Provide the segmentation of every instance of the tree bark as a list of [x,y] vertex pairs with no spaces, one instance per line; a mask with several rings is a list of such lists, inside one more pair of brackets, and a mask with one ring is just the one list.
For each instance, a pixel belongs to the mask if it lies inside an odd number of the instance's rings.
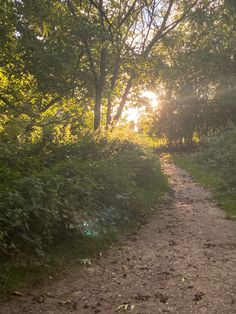
[[120,55],[118,52],[118,55],[117,55],[114,67],[113,74],[111,82],[111,84],[107,100],[107,105],[106,122],[106,129],[108,129],[111,122],[112,116],[111,118],[112,101],[112,97],[116,83],[118,78],[120,66]]
[[113,128],[115,125],[119,120],[122,114],[128,96],[132,87],[133,81],[137,74],[136,72],[133,72],[130,77],[128,81],[127,82],[124,93],[123,92],[122,98],[116,113],[114,117],[112,123]]
[[101,35],[101,42],[102,46],[101,48],[100,57],[99,76],[96,82],[95,89],[95,96],[94,117],[94,131],[98,130],[100,128],[101,118],[101,113],[102,99],[105,82],[106,73],[105,68],[106,70],[106,63],[108,52],[108,51],[104,44],[105,42],[104,34],[105,32],[104,18],[103,11],[103,0],[99,0],[98,8],[100,15]]
[[101,51],[100,60],[100,70],[99,77],[96,83],[95,97],[94,116],[94,131],[98,130],[100,126],[101,118],[101,112],[102,98],[105,82],[105,71],[107,56],[107,48],[103,47],[102,47]]

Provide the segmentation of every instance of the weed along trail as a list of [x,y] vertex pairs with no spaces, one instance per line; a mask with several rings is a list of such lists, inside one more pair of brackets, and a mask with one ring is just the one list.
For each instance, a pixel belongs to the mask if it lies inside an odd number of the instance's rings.
[[136,233],[126,236],[120,246],[112,248],[96,260],[92,260],[90,265],[85,265],[82,271],[74,272],[64,278],[27,291],[22,291],[22,295],[12,297],[6,302],[2,302],[0,306],[0,313],[4,314],[17,313],[70,313],[91,314],[96,313],[109,314],[116,313],[151,314],[163,313],[186,314],[194,313],[199,314],[236,314],[236,221],[226,219],[224,214],[213,201],[211,193],[195,183],[187,173],[168,161],[164,161],[163,168],[170,178],[172,186],[172,198],[169,204],[164,205],[162,209],[152,216],[149,222]]

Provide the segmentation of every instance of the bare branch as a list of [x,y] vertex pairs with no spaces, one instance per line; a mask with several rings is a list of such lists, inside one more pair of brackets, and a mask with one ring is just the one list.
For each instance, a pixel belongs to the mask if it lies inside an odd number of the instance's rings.
[[170,15],[174,2],[174,0],[170,0],[169,3],[167,10],[164,17],[161,25],[159,29],[150,42],[143,53],[145,56],[150,52],[152,48],[155,44],[161,37],[164,29],[165,29],[167,21]]
[[53,106],[54,104],[61,100],[61,97],[57,96],[59,97],[54,98],[45,106],[40,110],[40,113],[43,113]]
[[134,9],[137,2],[137,0],[134,0],[129,9],[122,19],[120,21],[117,27],[120,28],[124,23],[130,16],[133,12]]

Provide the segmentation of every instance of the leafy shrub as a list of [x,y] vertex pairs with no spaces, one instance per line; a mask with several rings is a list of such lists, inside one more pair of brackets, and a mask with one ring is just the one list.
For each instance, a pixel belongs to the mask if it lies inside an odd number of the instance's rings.
[[174,158],[177,163],[185,168],[204,186],[212,188],[216,196],[223,208],[225,208],[230,216],[236,216],[236,138],[236,128],[231,125],[227,129],[223,129],[213,136],[209,137],[204,140],[204,146],[199,146],[199,151],[191,154],[184,154],[175,156]]
[[53,244],[58,243],[66,238],[101,235],[111,230],[117,230],[127,222],[139,219],[148,207],[152,205],[167,188],[167,183],[161,172],[157,159],[148,154],[140,145],[129,140],[113,138],[97,137],[86,134],[76,143],[63,144],[53,143],[44,144],[40,143],[19,145],[0,145],[0,191],[0,251],[2,256],[23,252],[42,254]]
[[236,189],[236,132],[236,127],[231,125],[228,129],[223,129],[214,136],[206,138],[204,142],[205,142],[206,148],[197,153],[193,155],[194,160],[207,170],[213,173],[216,173],[219,178],[221,183],[218,188],[230,194],[235,195]]

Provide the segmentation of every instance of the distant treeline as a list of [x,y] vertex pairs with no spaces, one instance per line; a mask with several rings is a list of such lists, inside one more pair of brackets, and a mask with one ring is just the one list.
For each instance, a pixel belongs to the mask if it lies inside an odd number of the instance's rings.
[[223,128],[226,128],[232,124],[236,124],[236,89],[234,88],[223,91],[216,95],[213,99],[209,100],[205,98],[191,97],[187,97],[173,101],[164,102],[154,118],[150,130],[150,134],[155,137],[161,137],[165,138],[169,147],[175,149],[192,146],[192,145],[197,143],[207,136],[213,135]]
[[206,10],[199,10],[169,36],[165,40],[159,50],[159,62],[162,62],[162,68],[159,72],[159,83],[157,87],[160,91],[159,95],[160,103],[156,112],[152,114],[148,123],[148,131],[150,135],[159,138],[164,138],[170,147],[181,147],[185,145],[189,146],[207,136],[214,134],[220,129],[225,127],[231,123],[236,123],[236,6],[234,1],[213,1],[218,4],[215,8],[210,7]]

